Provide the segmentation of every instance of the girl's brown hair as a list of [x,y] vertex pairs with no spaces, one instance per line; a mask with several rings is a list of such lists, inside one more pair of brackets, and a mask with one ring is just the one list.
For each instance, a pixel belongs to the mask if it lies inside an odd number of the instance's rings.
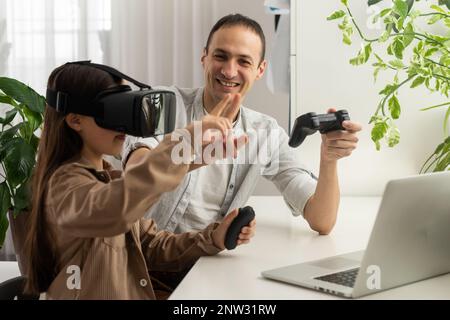
[[[31,210],[28,221],[28,232],[24,250],[27,280],[24,293],[36,295],[47,290],[59,271],[59,260],[56,252],[57,236],[52,228],[52,224],[48,223],[45,211],[45,202],[48,182],[52,175],[59,166],[80,154],[83,144],[79,135],[66,124],[65,116],[47,105],[45,112],[43,128],[38,148],[37,161],[32,180]],[[98,93],[112,86],[119,84],[120,80],[103,71],[89,66],[74,64],[66,64],[55,69],[51,74],[48,80],[48,88],[87,100],[94,99]]]

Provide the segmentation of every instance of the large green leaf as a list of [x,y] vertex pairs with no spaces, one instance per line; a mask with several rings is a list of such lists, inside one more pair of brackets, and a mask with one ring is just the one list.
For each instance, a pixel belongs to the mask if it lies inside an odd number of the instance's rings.
[[3,245],[7,228],[8,228],[8,221],[6,216],[9,209],[11,205],[11,198],[8,187],[7,188],[6,182],[2,182],[4,183],[0,183],[0,247]]
[[347,14],[342,10],[338,10],[333,13],[328,17],[327,18],[328,22],[329,21],[341,18],[345,16]]
[[0,153],[2,153],[8,147],[7,145],[14,137],[23,125],[23,123],[20,123],[4,131],[0,134]]
[[4,161],[8,181],[11,187],[15,187],[24,182],[30,177],[33,168],[35,164],[35,154],[33,148],[21,138],[13,138],[7,145]]
[[437,5],[431,5],[430,8],[434,9],[436,11],[445,15],[447,14],[446,10]]
[[398,70],[405,68],[405,66],[402,60],[397,59],[392,61],[391,62],[390,60],[389,65],[392,67]]
[[29,125],[30,130],[29,135],[31,136],[32,133],[41,126],[43,119],[43,115],[40,113],[35,112],[31,110],[27,107],[23,107],[23,111]]
[[6,236],[6,232],[8,228],[9,224],[6,214],[0,214],[0,249],[2,248]]
[[379,94],[388,96],[389,95],[393,93],[397,89],[397,85],[394,85],[388,84],[384,89],[379,92]]
[[408,4],[403,0],[394,0],[394,9],[393,7],[394,12],[398,14],[400,16],[398,17],[404,18],[407,16],[408,10]]
[[389,99],[388,104],[391,115],[393,119],[398,119],[400,115],[401,111],[401,108],[398,99],[395,95],[391,95],[393,96]]
[[360,65],[366,63],[370,57],[370,56],[372,52],[371,44],[369,42],[364,48],[359,51],[357,57],[354,58],[349,61],[351,65]]
[[33,134],[30,141],[30,144],[36,154],[38,148],[39,142],[39,138],[34,134]]
[[7,111],[4,119],[2,118],[0,118],[0,124],[7,125],[11,123],[15,117],[18,111],[16,109],[12,109],[12,110]]
[[416,77],[411,86],[411,88],[413,88],[417,87],[422,84],[424,83],[425,79],[424,77],[419,76],[417,77]]
[[15,107],[18,107],[18,104],[10,97],[6,95],[0,94],[0,103],[7,104],[11,105]]
[[450,152],[448,152],[441,158],[440,159],[436,165],[436,166],[433,171],[436,172],[442,171],[446,170],[446,169],[450,164]]
[[33,90],[33,89],[17,80],[5,77],[0,77],[0,88],[4,93],[20,103],[27,105],[31,110],[39,113],[43,113],[45,106],[45,99]]
[[385,136],[387,132],[389,127],[386,122],[382,121],[383,122],[377,122],[375,123],[373,129],[372,127],[371,136],[372,140],[375,142],[377,151],[378,150],[380,150],[380,140]]
[[28,186],[28,184],[22,184],[16,191],[16,193],[14,197],[14,216],[15,216],[19,213],[29,208],[30,200],[30,196]]
[[406,1],[408,5],[408,13],[410,13],[414,4],[414,1],[416,0],[406,0]]
[[399,59],[403,59],[403,52],[405,48],[403,41],[398,38],[396,38],[393,43],[392,46],[392,50],[395,56]]
[[414,39],[414,28],[412,24],[413,23],[408,23],[404,30],[403,43],[403,44],[405,48],[409,46],[411,44]]
[[386,42],[389,38],[392,33],[393,28],[393,24],[392,23],[387,25],[386,29],[380,37],[379,40],[380,43]]
[[400,132],[398,128],[393,126],[389,129],[387,137],[389,147],[393,147],[399,143],[400,141]]
[[1,183],[0,184],[0,202],[1,200],[0,207],[0,215],[2,214],[6,214],[6,212],[10,209],[11,205],[11,197],[9,189],[5,181]]
[[401,26],[410,12],[414,4],[414,0],[394,0],[393,13],[394,11],[393,17],[396,21],[397,19],[399,24],[391,23],[386,26],[392,26],[393,29],[395,33],[399,33],[401,28],[403,28]]

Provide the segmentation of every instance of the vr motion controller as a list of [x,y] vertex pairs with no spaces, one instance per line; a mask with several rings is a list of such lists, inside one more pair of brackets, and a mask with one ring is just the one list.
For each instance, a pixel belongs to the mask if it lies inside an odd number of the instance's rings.
[[239,212],[230,225],[227,231],[225,238],[225,247],[229,250],[234,249],[237,245],[238,237],[242,228],[243,227],[248,225],[255,217],[255,213],[252,207],[247,206],[242,208],[239,208]]

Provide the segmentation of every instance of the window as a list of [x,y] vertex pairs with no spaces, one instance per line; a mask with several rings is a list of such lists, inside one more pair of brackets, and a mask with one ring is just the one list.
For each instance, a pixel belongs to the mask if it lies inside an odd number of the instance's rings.
[[6,30],[7,34],[6,41],[10,43],[10,50],[6,65],[6,74],[28,84],[40,93],[44,93],[48,76],[54,68],[68,61],[79,60],[92,60],[99,63],[103,62],[109,51],[108,46],[108,40],[111,27],[111,0],[97,0],[93,1],[81,0],[6,0]]

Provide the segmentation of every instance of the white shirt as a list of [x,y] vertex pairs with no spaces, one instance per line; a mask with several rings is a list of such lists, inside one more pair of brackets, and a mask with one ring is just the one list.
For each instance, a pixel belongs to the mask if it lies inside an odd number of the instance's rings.
[[[232,210],[245,206],[257,183],[260,176],[273,182],[283,196],[285,201],[295,216],[301,215],[307,201],[314,192],[317,183],[314,175],[301,164],[299,155],[287,145],[289,137],[273,118],[242,106],[241,106],[236,126],[248,135],[249,143],[238,151],[237,158],[233,160],[231,175],[228,181],[228,187],[219,213],[222,217]],[[153,205],[146,213],[146,217],[153,219],[157,222],[159,228],[174,232],[182,220],[193,197],[198,196],[200,185],[197,181],[199,170],[193,170],[187,174],[181,183],[175,190],[162,194],[158,202]],[[203,116],[203,88],[158,87],[158,89],[172,90],[176,95],[177,107],[176,128],[183,128],[190,122]],[[137,143],[145,143],[151,146],[156,145],[162,137],[148,138],[138,138],[129,136],[126,140],[122,154],[122,160],[126,160],[129,153]],[[221,185],[214,185],[214,190],[218,191]],[[258,149],[265,143],[269,148]],[[223,184],[226,184],[226,179],[220,178]],[[205,203],[202,208],[207,208]],[[220,179],[214,178],[214,182]]]
[[[233,163],[224,163],[219,162],[203,167],[199,168],[198,177],[196,184],[195,191],[192,196],[188,205],[185,213],[179,223],[175,232],[179,233],[202,230],[208,226],[212,222],[220,221],[224,218],[220,213],[226,194],[233,167]],[[203,115],[208,115],[207,111],[203,108]],[[237,121],[233,123],[233,127],[236,128]]]

